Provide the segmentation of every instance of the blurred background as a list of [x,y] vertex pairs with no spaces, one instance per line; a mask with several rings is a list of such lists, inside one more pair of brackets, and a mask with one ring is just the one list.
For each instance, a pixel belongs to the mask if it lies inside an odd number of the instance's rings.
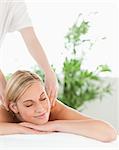
[[[102,119],[110,123],[119,130],[119,109],[118,111],[119,103],[119,63],[118,36],[119,32],[118,27],[119,26],[118,3],[116,0],[97,0],[93,1],[89,0],[88,1],[84,0],[73,0],[69,1],[63,0],[58,1],[58,0],[53,1],[49,0],[38,0],[40,1],[32,0],[26,0],[29,15],[30,15],[36,34],[46,53],[49,61],[55,70],[58,78],[60,87],[59,92],[59,99],[68,105],[86,114],[98,119]],[[16,32],[12,33],[8,33],[2,45],[0,53],[0,61],[1,67],[6,76],[15,71],[19,69],[25,69],[35,71],[40,74],[36,63],[33,59],[28,52],[26,47],[20,34],[17,30]]]

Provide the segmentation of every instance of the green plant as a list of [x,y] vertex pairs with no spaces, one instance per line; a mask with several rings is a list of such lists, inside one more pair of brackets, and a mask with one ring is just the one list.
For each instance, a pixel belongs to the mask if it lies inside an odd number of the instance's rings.
[[8,73],[5,77],[6,80],[9,80],[11,78],[12,74],[13,73]]
[[42,79],[44,83],[45,77],[44,72],[40,69],[39,68],[37,65],[32,68],[33,72],[34,72],[40,76]]
[[70,53],[71,51],[71,55],[70,57],[66,57],[63,66],[63,72],[64,78],[63,85],[60,85],[64,87],[63,88],[62,92],[59,96],[59,98],[62,102],[71,107],[77,109],[81,106],[87,101],[91,101],[97,99],[95,98],[100,98],[100,99],[106,94],[112,93],[111,92],[111,86],[110,84],[105,82],[100,76],[101,73],[109,72],[111,71],[109,67],[106,65],[98,65],[94,72],[87,69],[83,69],[83,63],[85,59],[85,54],[82,50],[82,54],[81,52],[80,57],[77,57],[77,53],[80,49],[81,44],[84,44],[84,42],[89,42],[89,50],[92,45],[93,45],[91,40],[83,39],[84,37],[85,33],[86,35],[89,29],[89,22],[84,20],[82,21],[80,25],[78,25],[78,18],[77,20],[74,24],[69,30],[68,34],[65,37],[65,47]]
[[[34,72],[40,76],[42,79],[44,83],[45,81],[45,75],[43,71],[38,67],[40,66],[35,65],[37,66],[35,66],[32,68],[33,72]],[[58,75],[56,74],[57,75],[58,83],[61,84],[61,81]],[[55,73],[56,71],[56,70],[54,66],[53,67],[53,63],[51,66],[54,71]]]

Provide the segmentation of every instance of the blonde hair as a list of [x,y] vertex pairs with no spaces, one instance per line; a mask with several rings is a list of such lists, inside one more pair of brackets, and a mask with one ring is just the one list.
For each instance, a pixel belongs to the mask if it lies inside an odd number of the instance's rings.
[[9,107],[9,102],[12,101],[16,102],[24,93],[36,80],[41,82],[42,84],[42,80],[37,74],[33,73],[29,72],[31,71],[23,71],[20,70],[16,71],[8,81],[6,87],[5,94],[6,106]]

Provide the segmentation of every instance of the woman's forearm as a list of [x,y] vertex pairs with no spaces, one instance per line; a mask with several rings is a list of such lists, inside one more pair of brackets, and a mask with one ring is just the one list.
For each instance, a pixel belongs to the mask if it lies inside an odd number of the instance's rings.
[[20,126],[18,124],[14,123],[0,123],[0,135],[2,135],[15,134],[20,133]]
[[4,135],[15,134],[39,134],[39,132],[35,130],[25,127],[21,126],[17,123],[13,123],[1,122],[0,125],[0,135]]
[[89,120],[91,119],[83,121],[77,120],[59,120],[55,121],[56,125],[56,130],[62,132],[72,133],[77,134],[88,137],[98,140],[105,142],[109,142],[116,139],[117,134],[115,130],[109,125],[106,123],[102,121],[94,120]]

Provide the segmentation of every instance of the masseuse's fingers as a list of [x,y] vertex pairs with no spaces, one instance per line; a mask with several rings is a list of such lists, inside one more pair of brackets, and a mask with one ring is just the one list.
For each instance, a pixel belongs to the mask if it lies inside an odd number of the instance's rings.
[[9,109],[7,105],[3,95],[0,95],[0,103],[2,103],[2,104],[5,108],[8,112],[9,110]]
[[51,106],[55,106],[56,101],[57,97],[58,90],[59,89],[55,88],[48,91],[48,96],[50,100],[51,104]]
[[58,94],[58,91],[56,90],[54,95],[54,99],[53,100],[52,105],[55,106]]
[[52,70],[48,71],[45,75],[45,89],[51,103],[51,105],[52,107],[54,103],[55,105],[55,101],[57,97],[58,85],[58,83],[56,75],[54,71]]

